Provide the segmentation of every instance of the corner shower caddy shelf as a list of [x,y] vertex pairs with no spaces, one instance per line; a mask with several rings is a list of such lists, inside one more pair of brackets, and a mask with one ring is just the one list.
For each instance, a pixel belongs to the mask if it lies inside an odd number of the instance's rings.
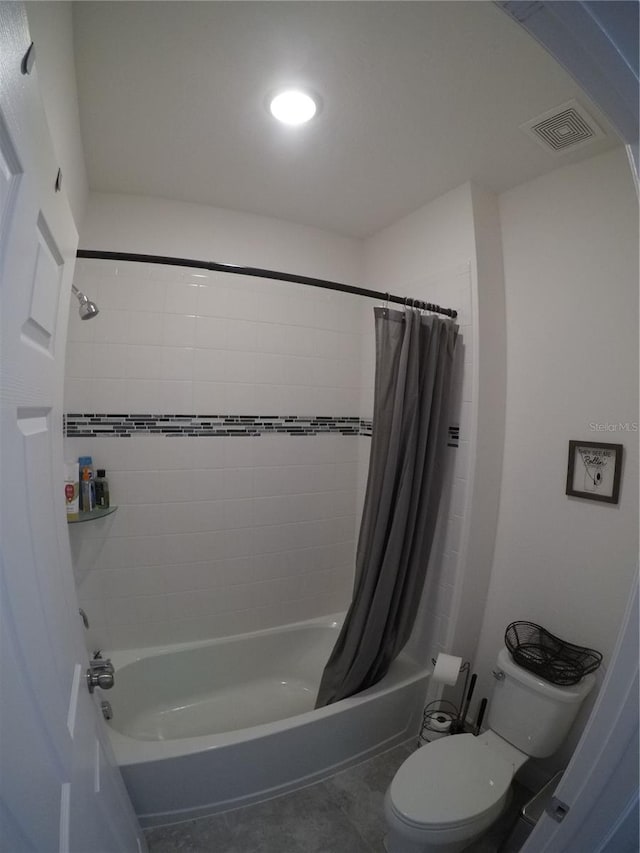
[[116,505],[105,508],[97,508],[89,512],[80,512],[78,519],[67,519],[67,524],[75,524],[103,518],[115,512],[118,508]]

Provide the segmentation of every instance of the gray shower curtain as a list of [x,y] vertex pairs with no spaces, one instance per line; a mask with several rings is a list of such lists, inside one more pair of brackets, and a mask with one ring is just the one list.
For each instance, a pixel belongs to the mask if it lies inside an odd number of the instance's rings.
[[353,597],[345,622],[322,676],[316,707],[327,705],[365,689],[380,680],[407,641],[412,630],[424,582],[436,522],[443,478],[451,383],[458,328],[452,321],[421,313],[418,309],[393,310],[375,307],[376,367],[373,430],[368,481],[356,557],[356,572]]

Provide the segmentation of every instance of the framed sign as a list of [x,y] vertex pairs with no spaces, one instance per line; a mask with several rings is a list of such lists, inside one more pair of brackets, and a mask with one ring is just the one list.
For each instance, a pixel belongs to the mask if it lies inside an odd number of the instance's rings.
[[569,451],[566,490],[567,495],[593,500],[618,504],[623,448],[621,444],[600,443],[589,441],[573,441],[569,441]]

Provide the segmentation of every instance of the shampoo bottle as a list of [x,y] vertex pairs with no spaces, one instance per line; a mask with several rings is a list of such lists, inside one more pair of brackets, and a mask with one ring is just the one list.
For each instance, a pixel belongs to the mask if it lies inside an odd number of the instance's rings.
[[95,508],[95,483],[88,468],[83,468],[81,486],[82,504],[83,512],[92,512]]
[[65,462],[65,494],[67,521],[76,521],[79,517],[79,493],[78,466],[73,462]]
[[79,457],[80,485],[80,509],[84,512],[91,512],[95,507],[95,485],[92,462],[91,456]]

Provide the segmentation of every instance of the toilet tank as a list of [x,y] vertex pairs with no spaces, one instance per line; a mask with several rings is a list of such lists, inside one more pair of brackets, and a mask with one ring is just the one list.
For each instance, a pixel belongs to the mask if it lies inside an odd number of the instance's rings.
[[559,747],[565,738],[583,701],[595,684],[595,677],[591,674],[584,677],[578,684],[570,686],[555,685],[524,669],[514,662],[506,648],[502,648],[497,657],[497,670],[504,673],[504,678],[497,680],[491,700],[487,722],[490,729],[527,755],[540,758],[552,755]]

